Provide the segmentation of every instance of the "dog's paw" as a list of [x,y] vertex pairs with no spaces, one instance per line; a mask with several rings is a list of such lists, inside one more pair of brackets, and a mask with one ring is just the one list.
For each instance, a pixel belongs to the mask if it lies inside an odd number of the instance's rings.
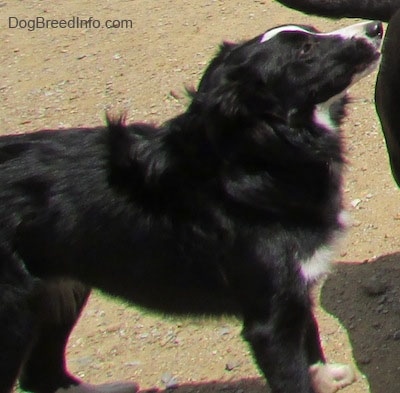
[[316,393],[335,393],[340,389],[345,387],[353,383],[356,379],[356,375],[354,370],[351,366],[339,364],[327,364],[317,363],[319,364],[312,365],[309,369],[313,387]]
[[77,385],[72,385],[67,388],[62,388],[58,389],[55,393],[137,393],[140,387],[136,383],[130,382],[116,382],[114,383],[110,383],[95,385],[85,383],[81,383]]

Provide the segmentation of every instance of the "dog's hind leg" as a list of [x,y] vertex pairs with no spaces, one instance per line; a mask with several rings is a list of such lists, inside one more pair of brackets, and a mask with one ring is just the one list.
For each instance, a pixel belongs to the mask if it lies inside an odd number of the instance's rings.
[[70,375],[66,370],[64,355],[65,349],[69,335],[79,316],[80,312],[87,300],[90,290],[81,284],[71,281],[56,281],[52,282],[43,282],[35,291],[32,297],[32,305],[38,316],[40,322],[36,339],[24,364],[20,378],[20,385],[22,389],[40,393],[50,393],[60,388],[79,383],[79,380]]
[[[33,319],[27,314],[24,302],[21,298],[19,293],[14,292],[13,289],[9,288],[0,284],[0,324],[1,328],[0,343],[1,352],[0,353],[0,393],[10,393],[16,381],[25,355],[33,337],[32,330]],[[8,302],[12,298],[12,303]]]
[[19,374],[24,359],[34,337],[35,323],[35,317],[30,308],[29,298],[33,285],[33,280],[25,270],[20,260],[14,256],[12,252],[6,252],[0,248],[0,360],[0,393],[7,393],[11,392]]
[[120,383],[101,385],[92,385],[82,382],[67,371],[65,357],[65,349],[70,333],[77,321],[90,293],[90,289],[78,282],[69,280],[58,280],[51,282],[44,282],[43,286],[35,293],[35,305],[40,311],[41,324],[37,338],[23,366],[20,378],[20,385],[22,389],[37,393],[52,393],[56,392],[81,393],[130,393],[138,391],[137,384]]
[[[32,325],[33,321],[25,311],[24,306],[18,304],[19,300],[12,291],[0,284],[0,324],[1,328],[0,345],[1,350],[0,357],[0,393],[10,393],[16,381],[25,355],[32,339]],[[13,300],[14,305],[6,302],[10,296]]]

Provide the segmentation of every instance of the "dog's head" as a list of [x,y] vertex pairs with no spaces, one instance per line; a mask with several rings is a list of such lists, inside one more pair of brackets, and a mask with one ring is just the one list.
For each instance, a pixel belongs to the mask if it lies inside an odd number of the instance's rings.
[[216,57],[211,63],[200,83],[195,98],[211,111],[215,111],[234,118],[251,116],[255,118],[262,116],[285,121],[294,113],[308,114],[316,106],[342,94],[356,81],[374,69],[378,63],[383,30],[381,22],[365,22],[329,33],[321,33],[312,27],[288,25],[274,28],[251,40],[241,44],[224,43]]

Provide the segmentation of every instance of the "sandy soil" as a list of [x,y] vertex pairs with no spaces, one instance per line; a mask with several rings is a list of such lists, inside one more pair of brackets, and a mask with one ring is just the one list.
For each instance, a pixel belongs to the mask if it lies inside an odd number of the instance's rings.
[[[127,109],[130,121],[160,122],[183,110],[187,102],[183,86],[195,86],[202,71],[221,41],[249,38],[277,24],[290,23],[308,23],[326,31],[353,23],[348,20],[334,21],[308,17],[268,0],[136,0],[45,2],[36,0],[22,1],[0,0],[0,91],[2,114],[0,119],[1,133],[20,133],[46,128],[77,126],[92,126],[103,123],[105,109],[119,112]],[[373,393],[397,393],[399,384],[400,311],[398,254],[400,225],[399,191],[391,177],[384,143],[373,105],[374,74],[353,89],[353,101],[345,128],[345,137],[349,160],[345,191],[347,206],[353,220],[352,226],[337,255],[338,268],[322,289],[322,307],[342,320],[343,327],[337,319],[318,307],[323,343],[330,362],[354,363],[365,375],[343,392],[368,393],[368,381]],[[97,383],[114,380],[136,380],[144,390],[178,384],[178,392],[265,392],[265,384],[253,363],[247,347],[240,339],[240,323],[235,320],[184,320],[158,317],[95,293],[92,297],[77,328],[72,335],[68,350],[70,369],[88,382]],[[132,26],[127,28],[87,28],[43,29],[13,28],[8,24],[37,17],[56,19],[91,18],[103,25],[108,20],[130,19]]]

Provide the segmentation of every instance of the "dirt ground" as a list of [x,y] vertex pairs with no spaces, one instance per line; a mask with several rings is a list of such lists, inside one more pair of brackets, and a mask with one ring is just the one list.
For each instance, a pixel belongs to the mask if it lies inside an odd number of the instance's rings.
[[[196,85],[202,71],[222,40],[235,40],[252,37],[277,24],[290,23],[310,23],[323,30],[335,29],[353,22],[348,20],[334,21],[308,17],[283,7],[271,0],[107,0],[100,2],[85,0],[62,2],[0,0],[0,61],[1,133],[18,133],[47,128],[96,125],[102,123],[106,109],[118,112],[127,110],[131,121],[160,122],[183,110],[187,102],[183,87]],[[400,193],[391,177],[384,143],[373,105],[374,74],[352,89],[353,100],[344,129],[349,162],[346,176],[345,197],[353,222],[348,234],[337,254],[337,268],[322,288],[321,305],[318,310],[323,343],[329,361],[355,364],[365,375],[343,392],[361,393],[370,391],[374,393],[398,393],[400,384],[399,368],[400,334],[400,255]],[[69,369],[88,382],[95,383],[116,380],[136,380],[143,389],[156,388],[163,389],[176,385],[178,393],[255,392],[265,391],[265,384],[251,358],[248,348],[240,339],[240,323],[235,320],[187,320],[156,317],[95,292],[68,344]],[[23,27],[24,20],[36,17],[72,20],[92,18],[103,25],[108,20],[131,20],[133,25],[117,28],[12,28],[17,21]]]

